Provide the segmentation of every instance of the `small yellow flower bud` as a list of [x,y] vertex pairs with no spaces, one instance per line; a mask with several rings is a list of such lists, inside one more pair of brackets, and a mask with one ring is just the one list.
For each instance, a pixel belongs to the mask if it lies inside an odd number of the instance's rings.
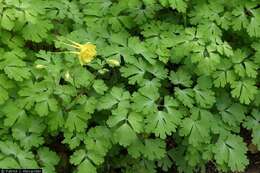
[[99,73],[103,75],[104,74],[109,71],[109,70],[105,68],[103,69],[98,70]]
[[70,79],[70,75],[69,71],[66,71],[65,76],[65,80],[69,80]]
[[35,68],[40,69],[46,68],[46,66],[41,64],[37,64],[35,67]]
[[114,59],[108,59],[107,62],[109,65],[114,66],[120,66],[120,62],[118,60]]

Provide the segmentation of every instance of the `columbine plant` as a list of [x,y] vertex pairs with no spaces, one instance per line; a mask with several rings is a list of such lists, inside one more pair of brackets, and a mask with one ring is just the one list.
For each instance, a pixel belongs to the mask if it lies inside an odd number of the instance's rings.
[[0,152],[0,168],[43,168],[43,173],[66,172],[83,173],[134,172],[138,173],[177,172],[183,173],[205,172],[209,165],[220,172],[244,172],[250,165],[248,154],[259,154],[260,146],[260,92],[259,88],[260,46],[260,14],[259,1],[254,0],[98,0],[0,0],[0,7]]

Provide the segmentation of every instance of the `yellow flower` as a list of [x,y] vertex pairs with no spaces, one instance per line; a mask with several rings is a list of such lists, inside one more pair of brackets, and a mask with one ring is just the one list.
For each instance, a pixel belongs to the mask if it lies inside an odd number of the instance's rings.
[[77,54],[81,65],[84,65],[89,63],[93,60],[97,53],[96,50],[96,46],[93,44],[89,43],[89,42],[84,44],[80,44],[76,42],[69,40],[67,41],[69,41],[73,44],[66,44],[68,43],[60,42],[64,44],[75,48],[79,50],[77,51],[73,51],[69,52],[72,53]]
[[90,43],[87,43],[83,45],[80,45],[80,47],[78,47],[79,51],[77,54],[79,55],[80,64],[82,65],[90,63],[94,58],[96,55],[96,46]]

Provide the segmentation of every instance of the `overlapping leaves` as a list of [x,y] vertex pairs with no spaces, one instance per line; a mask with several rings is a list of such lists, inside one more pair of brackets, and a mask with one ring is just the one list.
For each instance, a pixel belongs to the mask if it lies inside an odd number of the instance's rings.
[[[11,168],[43,168],[44,172],[57,172],[56,167],[64,156],[58,150],[54,152],[51,147],[54,143],[67,149],[65,154],[72,172],[86,173],[105,172],[130,172],[151,173],[160,170],[169,171],[174,162],[179,172],[203,171],[204,165],[208,162],[215,162],[216,169],[223,171],[244,171],[249,162],[246,156],[247,148],[240,131],[242,125],[250,131],[252,139],[249,145],[255,145],[259,151],[260,142],[259,115],[259,83],[260,47],[259,41],[260,33],[260,14],[258,0],[236,0],[224,1],[202,0],[138,0],[124,1],[102,0],[79,0],[67,1],[51,0],[47,1],[37,0],[2,0],[0,7],[0,55],[0,132],[1,136],[0,149],[0,167]],[[76,56],[64,50],[69,48],[56,39],[61,36],[80,43],[91,42],[97,46],[97,55],[92,62],[82,67],[77,60]],[[112,59],[119,62],[119,66],[112,66],[107,62]]]

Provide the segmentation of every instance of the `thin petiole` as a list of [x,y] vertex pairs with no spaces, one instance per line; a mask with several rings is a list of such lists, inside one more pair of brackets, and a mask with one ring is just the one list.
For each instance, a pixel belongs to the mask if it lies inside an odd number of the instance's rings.
[[64,53],[69,53],[76,54],[80,54],[80,52],[72,51],[65,51],[61,52],[52,52],[55,53],[59,54]]
[[82,45],[78,43],[67,38],[65,39],[67,40],[80,48],[81,46],[82,48]]
[[59,42],[65,45],[79,49],[80,49],[80,47],[76,45],[66,43],[62,41]]

